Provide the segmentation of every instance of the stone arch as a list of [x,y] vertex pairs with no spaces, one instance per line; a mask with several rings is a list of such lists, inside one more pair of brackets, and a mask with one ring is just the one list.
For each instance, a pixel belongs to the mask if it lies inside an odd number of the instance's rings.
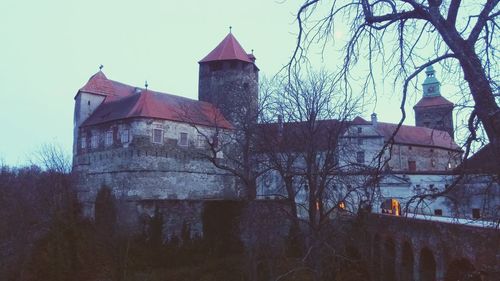
[[401,281],[412,281],[413,279],[413,275],[414,259],[413,250],[411,245],[409,241],[405,241],[402,246],[401,265]]
[[395,275],[395,268],[396,252],[396,248],[394,240],[391,238],[387,238],[384,243],[383,256],[382,266],[383,270],[382,274],[383,276],[383,280],[386,281],[394,281],[396,280]]
[[481,278],[478,272],[476,272],[475,268],[469,260],[465,258],[462,258],[454,260],[448,265],[444,281],[481,281]]
[[429,249],[425,247],[422,249],[420,253],[419,264],[419,269],[420,281],[436,281],[436,263],[433,252]]
[[381,264],[381,240],[380,235],[376,234],[374,236],[373,243],[372,266],[373,280],[376,281],[381,280],[380,276]]

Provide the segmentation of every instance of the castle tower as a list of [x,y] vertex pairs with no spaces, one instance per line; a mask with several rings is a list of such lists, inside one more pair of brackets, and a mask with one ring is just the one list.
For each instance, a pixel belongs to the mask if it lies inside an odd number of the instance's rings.
[[105,75],[102,71],[102,65],[98,72],[92,76],[84,86],[80,88],[75,97],[74,120],[74,133],[73,154],[76,155],[79,141],[81,141],[78,131],[80,126],[95,110],[104,100],[106,96],[114,94],[114,89],[112,83]]
[[423,84],[423,96],[418,103],[414,106],[415,114],[415,126],[424,127],[448,132],[452,138],[454,138],[453,111],[454,104],[442,96],[440,92],[440,84],[435,75],[434,67],[428,66],[425,71],[427,76]]
[[258,102],[258,74],[259,70],[255,63],[255,57],[251,54],[246,53],[231,32],[219,43],[220,44],[199,62],[199,87],[198,100],[211,103],[218,107],[222,114],[236,126],[243,124],[249,121],[256,122],[257,118]]

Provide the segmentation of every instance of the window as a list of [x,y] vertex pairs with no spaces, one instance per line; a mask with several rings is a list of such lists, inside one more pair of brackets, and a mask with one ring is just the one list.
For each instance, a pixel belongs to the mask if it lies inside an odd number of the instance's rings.
[[412,150],[412,146],[410,146],[409,145],[408,150]]
[[423,125],[424,123],[424,127],[430,127],[430,122],[424,122]]
[[162,144],[163,142],[164,131],[162,125],[163,124],[154,124],[152,132],[152,139],[153,143],[155,143]]
[[111,146],[113,143],[113,131],[107,131],[105,137],[105,146]]
[[451,170],[452,166],[451,162],[448,162],[447,167],[449,170],[450,168]]
[[358,127],[357,129],[357,133],[360,134],[362,133],[362,127]]
[[130,140],[129,135],[129,131],[130,130],[126,129],[121,132],[121,134],[120,139],[121,143],[128,143]]
[[435,209],[434,211],[434,215],[438,216],[442,216],[443,214],[443,213],[442,209]]
[[436,166],[436,161],[433,159],[431,159],[431,166],[434,167]]
[[84,149],[87,147],[87,140],[86,136],[82,136],[80,141],[81,143],[81,148]]
[[480,209],[478,208],[473,208],[472,211],[472,215],[473,219],[477,219],[481,218],[480,211]]
[[438,121],[437,124],[438,127],[443,127],[444,125],[443,121]]
[[362,138],[358,138],[357,141],[358,145],[363,145],[363,139]]
[[408,170],[412,172],[415,172],[416,170],[416,161],[411,160],[409,161],[408,162]]
[[365,155],[364,151],[358,151],[356,155],[356,159],[357,163],[362,164],[366,163],[365,162]]
[[346,205],[344,201],[340,201],[338,204],[338,209],[341,210],[346,210]]
[[180,134],[179,141],[179,145],[182,146],[188,146],[188,134],[184,132],[181,132]]
[[92,135],[91,140],[91,148],[95,148],[94,149],[98,147],[98,135]]
[[204,148],[206,143],[206,140],[204,135],[200,134],[198,134],[197,139],[197,147],[200,148]]

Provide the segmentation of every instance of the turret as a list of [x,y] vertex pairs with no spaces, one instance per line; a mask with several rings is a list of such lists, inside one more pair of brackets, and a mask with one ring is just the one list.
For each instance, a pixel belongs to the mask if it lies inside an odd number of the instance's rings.
[[199,61],[199,87],[198,100],[211,103],[218,107],[224,116],[233,123],[236,127],[250,121],[255,123],[257,119],[258,95],[258,74],[259,70],[255,63],[255,55],[246,53],[231,32],[209,53],[209,54]]
[[104,100],[108,95],[112,95],[114,92],[113,84],[107,78],[102,71],[102,67],[101,65],[99,72],[93,75],[83,87],[79,89],[75,97],[74,120],[74,135],[73,154],[76,155],[78,151],[78,147],[86,147],[88,144],[82,144],[85,140],[84,136],[79,136],[79,127],[95,110]]
[[454,104],[442,96],[440,90],[440,82],[436,77],[434,68],[430,66],[426,68],[426,78],[422,85],[423,91],[423,95],[419,102],[414,106],[415,114],[415,126],[424,127],[448,132],[452,138],[454,138],[453,111]]

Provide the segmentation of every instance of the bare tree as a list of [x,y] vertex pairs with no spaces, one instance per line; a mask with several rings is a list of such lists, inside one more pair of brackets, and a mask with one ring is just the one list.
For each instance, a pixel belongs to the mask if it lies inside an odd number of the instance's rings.
[[[339,253],[338,245],[333,245],[331,237],[344,235],[342,227],[334,227],[341,217],[351,211],[357,211],[361,200],[374,191],[373,186],[367,178],[371,178],[370,168],[352,163],[350,157],[346,157],[350,148],[342,143],[342,138],[348,129],[350,122],[357,114],[358,100],[336,88],[335,76],[325,71],[315,72],[303,68],[302,72],[293,72],[292,77],[279,79],[273,89],[268,90],[271,94],[271,106],[263,116],[259,131],[258,144],[261,163],[267,165],[269,170],[261,181],[261,185],[275,186],[261,192],[263,196],[273,196],[284,199],[288,204],[289,215],[295,235],[299,236],[298,243],[303,244],[302,251],[304,264],[298,268],[312,272],[316,281],[330,278],[334,268],[332,253]],[[335,257],[338,262],[344,257],[340,254]],[[350,174],[355,170],[357,175]]]
[[348,24],[350,33],[344,47],[344,61],[339,79],[349,84],[355,67],[361,62],[369,68],[363,89],[367,91],[375,88],[376,77],[373,70],[382,64],[384,76],[391,75],[403,81],[403,93],[401,105],[402,123],[406,116],[404,109],[408,88],[414,82],[417,75],[429,65],[440,63],[456,76],[458,84],[465,79],[467,85],[462,87],[464,100],[472,100],[469,122],[470,137],[468,143],[475,139],[477,127],[473,124],[479,119],[487,135],[499,162],[500,157],[500,116],[498,84],[498,36],[495,36],[498,25],[496,20],[500,12],[498,8],[498,0],[485,0],[480,3],[460,0],[428,0],[424,1],[406,0],[392,0],[376,1],[366,0],[354,1],[350,0],[334,1],[307,0],[301,6],[297,15],[299,29],[297,45],[290,66],[307,56],[307,49],[313,42],[323,41],[325,45],[333,36],[335,30]]
[[52,143],[46,143],[41,145],[34,153],[30,161],[32,165],[37,165],[50,172],[55,172],[65,174],[71,172],[72,165],[71,161],[71,157],[69,153],[63,149],[61,145]]

